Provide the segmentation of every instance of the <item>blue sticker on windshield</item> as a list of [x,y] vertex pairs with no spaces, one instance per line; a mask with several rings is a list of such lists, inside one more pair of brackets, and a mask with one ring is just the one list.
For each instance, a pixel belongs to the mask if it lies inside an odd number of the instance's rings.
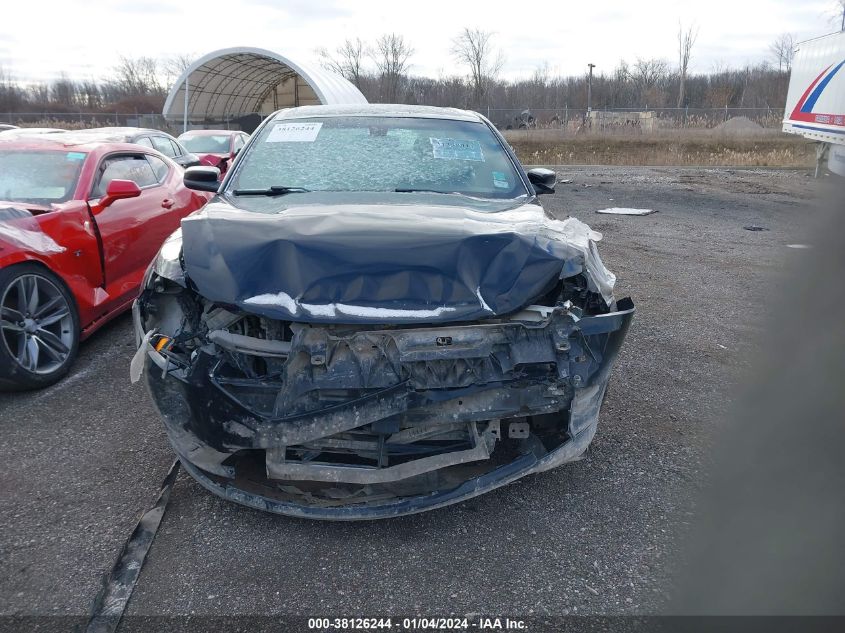
[[504,172],[493,171],[492,173],[493,183],[494,187],[500,188],[504,188],[509,189],[510,185],[507,178],[507,176]]
[[86,154],[82,152],[68,152],[66,155],[66,160],[71,161],[77,161],[85,159]]
[[483,153],[480,142],[476,140],[469,140],[446,138],[437,138],[429,137],[432,147],[433,157],[438,159],[455,160],[484,161]]

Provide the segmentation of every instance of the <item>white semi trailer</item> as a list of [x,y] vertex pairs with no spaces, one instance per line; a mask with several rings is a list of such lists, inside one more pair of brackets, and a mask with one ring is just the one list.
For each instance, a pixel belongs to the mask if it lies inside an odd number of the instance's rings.
[[798,43],[794,56],[783,124],[783,132],[799,134],[818,143],[816,173],[826,157],[828,162],[828,167],[832,172],[845,176],[845,31]]

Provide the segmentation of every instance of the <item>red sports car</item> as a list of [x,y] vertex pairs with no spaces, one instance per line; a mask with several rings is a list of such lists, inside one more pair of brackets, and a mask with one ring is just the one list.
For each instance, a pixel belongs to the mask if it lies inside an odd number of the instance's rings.
[[67,133],[0,141],[0,390],[40,388],[58,380],[68,371],[81,341],[129,306],[137,294],[146,269],[167,236],[180,226],[181,219],[204,205],[209,196],[183,187],[183,169],[157,151],[136,145],[108,142]]
[[221,180],[234,159],[249,139],[249,135],[244,132],[232,130],[206,130],[199,129],[185,132],[176,139],[190,152],[199,156],[203,164],[220,168],[221,173]]

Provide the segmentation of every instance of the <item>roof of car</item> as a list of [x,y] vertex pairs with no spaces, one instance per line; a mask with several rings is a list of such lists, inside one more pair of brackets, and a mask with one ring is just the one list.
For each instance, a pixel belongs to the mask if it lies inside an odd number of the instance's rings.
[[122,127],[116,126],[105,126],[103,127],[80,129],[79,132],[86,133],[102,133],[125,134],[150,133],[165,133],[163,131],[147,128],[123,126]]
[[30,127],[32,128],[20,128],[0,129],[0,138],[4,139],[13,138],[18,138],[26,136],[31,136],[47,134],[53,134],[67,131],[59,128]]
[[179,135],[178,139],[187,136],[200,136],[223,135],[229,135],[245,133],[240,130],[209,129],[193,129]]
[[285,119],[315,117],[356,116],[399,117],[410,118],[432,118],[478,122],[483,118],[476,112],[461,109],[430,106],[395,104],[351,104],[349,105],[329,105],[303,106],[281,110],[275,113],[274,119]]
[[100,127],[74,131],[81,135],[101,138],[105,140],[113,140],[117,141],[136,136],[147,134],[152,134],[166,136],[170,136],[168,133],[158,130],[146,128],[132,127]]
[[12,138],[0,138],[0,149],[35,149],[60,150],[68,148],[73,148],[81,151],[92,152],[98,151],[103,148],[131,151],[141,151],[157,155],[160,153],[148,148],[120,140],[112,140],[93,135],[81,134],[75,131],[50,134],[39,134],[28,136],[20,136]]

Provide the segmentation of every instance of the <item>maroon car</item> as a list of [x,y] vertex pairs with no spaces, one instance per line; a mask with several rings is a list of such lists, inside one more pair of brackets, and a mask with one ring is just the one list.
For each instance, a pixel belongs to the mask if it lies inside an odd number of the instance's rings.
[[178,141],[189,151],[199,156],[203,164],[220,168],[221,173],[221,179],[236,156],[249,139],[249,135],[241,131],[227,130],[198,130],[187,131],[178,137]]
[[182,218],[206,204],[208,194],[191,191],[182,184],[183,169],[155,150],[125,143],[106,142],[94,136],[70,132],[0,141],[0,389],[38,388],[53,383],[68,371],[80,341],[132,304],[147,268],[166,238],[179,227]]

